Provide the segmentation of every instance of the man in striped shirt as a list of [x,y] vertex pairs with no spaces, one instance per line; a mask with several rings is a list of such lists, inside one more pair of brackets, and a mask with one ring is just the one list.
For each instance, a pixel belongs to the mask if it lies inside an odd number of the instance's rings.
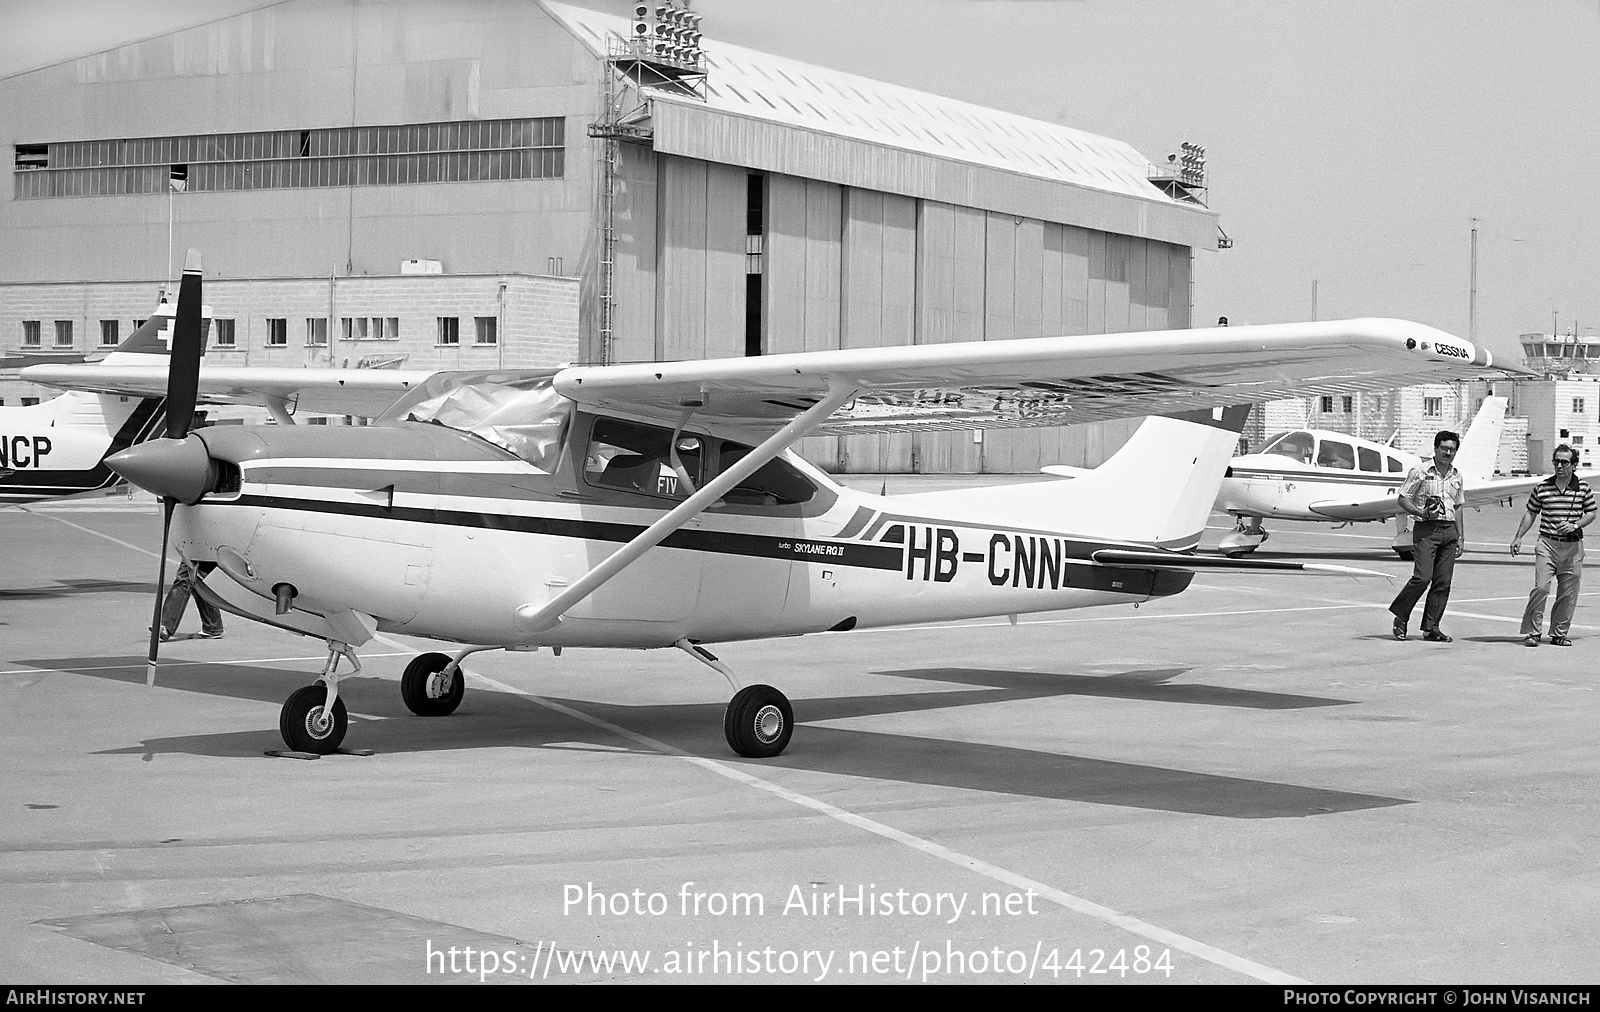
[[1411,469],[1398,490],[1398,504],[1404,512],[1417,518],[1413,526],[1414,573],[1388,608],[1394,616],[1393,635],[1396,640],[1407,640],[1407,627],[1412,610],[1425,591],[1427,596],[1421,623],[1425,641],[1447,643],[1453,640],[1438,627],[1449,598],[1455,562],[1465,548],[1463,477],[1453,464],[1461,438],[1450,430],[1441,430],[1434,438],[1434,458]]
[[1570,446],[1561,443],[1552,454],[1556,474],[1537,485],[1528,499],[1527,510],[1509,547],[1513,556],[1520,553],[1522,540],[1537,515],[1540,519],[1540,533],[1536,551],[1536,576],[1520,626],[1525,646],[1535,647],[1539,644],[1544,610],[1553,576],[1559,586],[1550,617],[1551,644],[1570,647],[1568,633],[1579,595],[1584,554],[1582,530],[1596,519],[1596,500],[1588,484],[1575,476],[1578,456]]

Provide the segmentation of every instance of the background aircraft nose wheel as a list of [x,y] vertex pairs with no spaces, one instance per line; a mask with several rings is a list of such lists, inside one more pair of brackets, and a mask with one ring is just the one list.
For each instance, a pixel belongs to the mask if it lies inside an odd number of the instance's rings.
[[408,664],[402,675],[401,684],[402,699],[410,711],[421,716],[441,716],[450,714],[459,706],[464,694],[464,676],[458,667],[447,683],[441,674],[451,660],[447,655],[437,652],[420,654]]
[[781,692],[768,685],[752,685],[744,688],[735,694],[725,710],[725,736],[731,748],[739,755],[750,758],[769,758],[782,754],[792,736],[793,714],[789,701]]
[[280,731],[284,741],[290,750],[324,755],[331,754],[337,750],[347,730],[347,712],[342,699],[336,699],[330,716],[325,713],[327,690],[323,684],[315,684],[296,690],[285,703],[280,714]]

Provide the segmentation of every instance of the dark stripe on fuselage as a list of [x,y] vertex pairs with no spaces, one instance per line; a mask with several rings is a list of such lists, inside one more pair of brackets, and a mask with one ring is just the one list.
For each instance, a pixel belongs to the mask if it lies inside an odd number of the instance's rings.
[[[990,530],[962,527],[977,532],[988,550],[965,562],[983,565],[990,585],[1035,590],[1077,589],[1110,592],[1140,597],[1168,596],[1184,590],[1194,576],[1190,572],[1128,566],[1107,566],[1091,562],[1093,552],[1127,546],[1054,537],[1046,538],[1011,536]],[[949,582],[955,571],[944,572],[944,537],[956,533],[949,528],[927,527],[924,539],[913,536],[910,543],[878,544],[687,529],[676,530],[660,543],[663,547],[727,555],[806,561],[874,570],[903,572],[906,578]],[[236,499],[209,501],[205,505],[291,510],[621,543],[629,542],[646,528],[642,525],[562,518],[496,514],[473,511],[397,507],[245,493]],[[1007,553],[1003,560],[992,558],[997,544]]]
[[[571,519],[397,506],[391,509],[375,504],[334,502],[246,493],[234,500],[208,501],[205,505],[228,506],[234,505],[328,513],[333,514],[621,543],[629,542],[646,528],[642,525]],[[678,529],[660,543],[664,547],[750,557],[827,562],[857,568],[899,571],[903,558],[901,546],[880,546],[815,539],[684,529]]]
[[1346,472],[1339,474],[1313,472],[1262,470],[1232,466],[1231,471],[1234,479],[1266,480],[1271,481],[1371,485],[1381,487],[1398,487],[1403,481],[1405,476],[1397,472],[1390,475],[1382,475],[1358,472]]

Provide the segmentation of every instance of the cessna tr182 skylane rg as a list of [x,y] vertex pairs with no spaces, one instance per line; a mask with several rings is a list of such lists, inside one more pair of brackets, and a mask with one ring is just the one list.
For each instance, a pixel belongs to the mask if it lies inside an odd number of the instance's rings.
[[[184,436],[183,357],[173,356],[173,436],[125,450],[110,463],[131,481],[165,498],[175,543],[186,558],[218,563],[203,591],[235,614],[328,641],[323,678],[288,697],[279,726],[291,750],[331,753],[347,729],[336,666],[380,630],[459,643],[453,654],[422,653],[403,672],[401,694],[414,714],[447,715],[462,701],[461,659],[478,650],[582,647],[678,648],[723,674],[735,688],[723,726],[733,750],[750,758],[778,755],[789,742],[794,718],[788,699],[770,685],[745,685],[702,644],[1139,601],[1181,592],[1200,568],[1359,573],[1344,567],[1193,556],[1246,410],[1222,406],[1310,390],[1383,389],[1402,382],[1478,375],[1491,362],[1488,353],[1426,326],[1388,319],[1338,322],[845,350],[736,359],[435,375],[369,427],[212,427]],[[849,491],[786,450],[803,435],[984,428],[1084,421],[1154,412],[1185,414],[1148,420],[1120,452],[1091,474],[1071,480],[890,498]],[[185,273],[183,298],[199,300],[199,275]]]
[[[22,379],[68,389],[66,393],[40,404],[20,407],[0,406],[0,505],[25,503],[108,489],[119,480],[103,459],[162,431],[176,309],[164,301],[125,341],[97,363],[34,365],[19,370]],[[295,406],[311,411],[374,417],[406,391],[433,374],[425,371],[278,368],[272,369],[202,365],[197,384],[197,400],[205,404],[261,404],[287,423]],[[199,347],[202,355],[211,321],[210,307],[201,309]]]
[[[1334,431],[1307,429],[1271,434],[1258,452],[1235,457],[1227,467],[1215,506],[1240,518],[1236,529],[1219,541],[1219,550],[1230,555],[1251,552],[1269,537],[1262,518],[1322,522],[1395,521],[1396,531],[1391,548],[1404,559],[1412,556],[1411,518],[1398,507],[1398,490],[1408,471],[1423,460],[1413,453]],[[1487,396],[1463,438],[1454,465],[1463,473],[1465,503],[1481,507],[1531,490],[1544,476],[1494,478],[1494,470],[1505,422],[1506,397]]]

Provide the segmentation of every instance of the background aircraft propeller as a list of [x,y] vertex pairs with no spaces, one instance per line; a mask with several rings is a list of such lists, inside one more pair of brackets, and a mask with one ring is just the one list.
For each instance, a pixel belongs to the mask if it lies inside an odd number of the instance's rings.
[[[202,354],[202,278],[199,252],[189,249],[182,275],[172,337],[166,404],[166,440],[183,441],[192,422],[197,397],[199,365]],[[147,686],[153,686],[162,627],[161,616],[165,590],[165,575],[170,526],[178,498],[165,494],[162,498],[163,512],[162,540],[147,662]]]

